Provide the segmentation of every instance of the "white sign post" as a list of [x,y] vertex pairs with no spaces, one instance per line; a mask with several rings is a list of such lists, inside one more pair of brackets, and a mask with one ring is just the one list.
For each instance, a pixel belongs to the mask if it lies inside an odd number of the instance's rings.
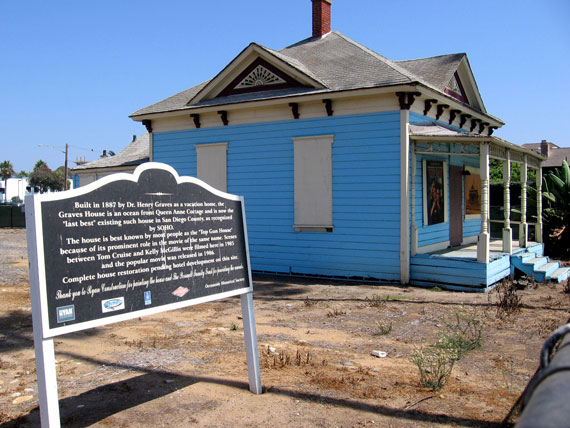
[[253,291],[243,198],[222,192],[193,177],[181,177],[169,166],[156,163],[147,163],[138,167],[133,174],[117,174],[105,177],[85,187],[65,192],[26,197],[26,215],[34,337],[42,427],[60,427],[53,337],[98,326],[239,295],[241,300],[250,392],[262,394],[253,304]]

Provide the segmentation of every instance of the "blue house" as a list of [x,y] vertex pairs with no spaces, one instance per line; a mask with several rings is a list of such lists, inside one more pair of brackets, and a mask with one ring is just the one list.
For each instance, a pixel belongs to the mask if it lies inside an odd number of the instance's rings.
[[[333,277],[465,289],[484,290],[511,272],[513,255],[523,251],[527,260],[542,255],[540,206],[536,224],[528,224],[524,195],[519,243],[513,243],[509,203],[510,163],[520,163],[526,190],[527,169],[536,168],[539,192],[541,155],[491,135],[504,122],[487,112],[465,53],[393,62],[330,28],[331,0],[313,0],[313,36],[278,51],[252,43],[212,79],[133,113],[130,117],[143,123],[150,134],[151,160],[172,165],[182,175],[197,176],[218,189],[245,196],[252,269],[258,272]],[[490,236],[489,199],[489,159],[500,159],[505,165],[505,214],[502,235],[496,243]]]

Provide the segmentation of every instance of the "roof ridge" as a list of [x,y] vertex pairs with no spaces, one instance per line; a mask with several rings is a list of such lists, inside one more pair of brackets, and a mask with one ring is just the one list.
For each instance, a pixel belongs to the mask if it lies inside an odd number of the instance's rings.
[[417,81],[427,85],[430,87],[432,87],[417,76],[412,73],[404,68],[398,65],[393,61],[386,57],[357,42],[341,33],[337,31],[332,32],[336,34],[341,38],[359,48],[373,57],[382,61],[391,67],[397,72],[401,74],[412,81]]
[[417,58],[404,60],[401,60],[393,61],[399,63],[403,62],[418,61],[422,60],[439,58],[453,56],[459,55],[466,56],[468,55],[464,52],[456,52],[458,53],[444,54],[426,57]]
[[299,41],[285,47],[279,50],[280,51],[291,48],[296,47],[309,42],[321,40],[334,33],[339,34],[341,34],[337,31],[332,31],[328,33],[327,33],[322,36],[318,37],[309,37],[305,39]]

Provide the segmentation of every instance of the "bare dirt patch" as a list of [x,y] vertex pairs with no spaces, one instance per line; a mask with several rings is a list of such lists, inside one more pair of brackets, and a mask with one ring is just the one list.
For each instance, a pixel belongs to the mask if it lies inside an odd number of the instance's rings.
[[[67,335],[56,339],[56,353],[62,426],[70,427],[189,427],[257,427],[280,426],[309,427],[353,427],[499,426],[537,367],[539,351],[546,336],[569,318],[570,299],[562,285],[545,285],[518,291],[521,301],[519,310],[497,316],[498,293],[472,294],[393,286],[355,285],[283,278],[257,277],[254,298],[264,394],[257,396],[249,393],[239,298],[234,298]],[[21,230],[0,230],[0,302],[0,427],[37,427],[39,422],[29,291],[25,261],[25,232]],[[480,321],[482,346],[466,353],[454,366],[446,385],[438,392],[421,386],[418,368],[409,359],[415,349],[434,344],[460,311]],[[384,359],[370,355],[373,350],[386,352]]]

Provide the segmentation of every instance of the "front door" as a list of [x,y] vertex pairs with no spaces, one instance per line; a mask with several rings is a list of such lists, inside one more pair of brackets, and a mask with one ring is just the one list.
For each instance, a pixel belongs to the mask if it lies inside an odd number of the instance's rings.
[[450,204],[450,215],[449,219],[450,233],[450,246],[456,246],[461,244],[463,239],[463,200],[462,183],[463,181],[462,168],[457,166],[450,166],[449,200]]

